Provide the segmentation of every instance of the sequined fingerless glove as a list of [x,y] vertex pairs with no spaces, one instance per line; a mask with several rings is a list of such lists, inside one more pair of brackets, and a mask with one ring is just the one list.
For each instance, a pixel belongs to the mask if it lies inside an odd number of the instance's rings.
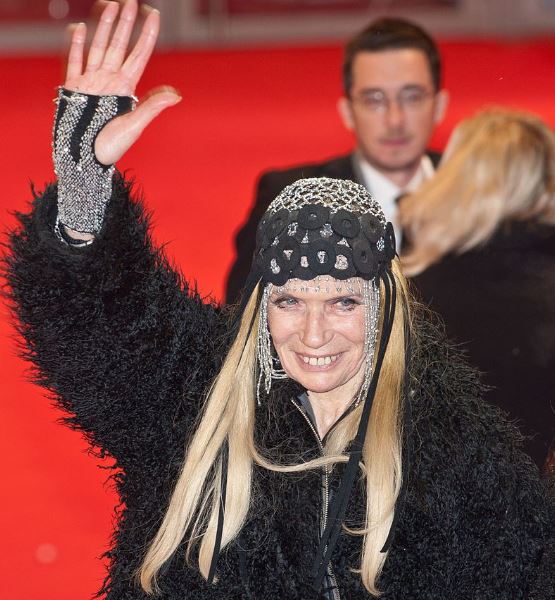
[[111,195],[114,165],[103,165],[96,158],[94,151],[94,143],[99,132],[114,117],[134,109],[134,98],[114,95],[99,96],[70,91],[59,87],[53,135],[53,158],[55,172],[58,178],[58,215],[56,225],[56,232],[62,241],[67,241],[67,237],[60,234],[61,225],[82,233],[98,233],[101,229],[106,205]]

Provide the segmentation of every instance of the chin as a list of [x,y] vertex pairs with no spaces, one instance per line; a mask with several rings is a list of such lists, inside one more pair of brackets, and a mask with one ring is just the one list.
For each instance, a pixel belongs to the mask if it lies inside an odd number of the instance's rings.
[[326,393],[332,391],[341,385],[339,382],[325,378],[313,376],[301,375],[297,376],[293,375],[291,377],[297,381],[302,386],[308,391],[319,393]]
[[325,385],[313,384],[315,385],[307,384],[301,384],[307,391],[320,394],[324,394],[332,391],[339,386],[333,385]]
[[389,148],[384,150],[376,163],[381,167],[383,171],[389,171],[393,172],[412,168],[420,162],[422,154],[413,148],[403,148],[393,149]]
[[392,154],[389,161],[387,161],[387,165],[391,171],[395,171],[408,169],[413,168],[416,164],[420,162],[421,156],[414,156],[413,153],[404,153],[400,154]]

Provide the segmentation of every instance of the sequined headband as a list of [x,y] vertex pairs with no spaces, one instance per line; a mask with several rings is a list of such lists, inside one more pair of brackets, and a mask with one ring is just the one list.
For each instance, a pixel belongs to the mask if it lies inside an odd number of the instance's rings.
[[311,178],[300,180],[286,187],[270,205],[258,227],[256,243],[255,264],[264,281],[283,286],[287,280],[293,278],[311,280],[321,275],[328,275],[341,280],[358,277],[368,280],[377,276],[387,268],[395,254],[395,239],[392,225],[386,221],[381,208],[364,187],[351,181],[326,178]]

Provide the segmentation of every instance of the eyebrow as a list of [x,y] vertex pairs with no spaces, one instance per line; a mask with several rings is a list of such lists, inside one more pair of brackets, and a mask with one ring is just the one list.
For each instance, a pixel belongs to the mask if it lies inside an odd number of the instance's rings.
[[[401,87],[399,91],[410,90],[427,90],[426,86],[416,83],[410,83]],[[379,87],[367,87],[361,89],[359,93],[364,94],[368,94],[377,92],[386,93],[386,89]]]
[[340,294],[331,298],[328,298],[328,301],[333,301],[342,299],[347,298],[354,298],[361,299],[362,301],[363,295],[360,293],[353,292],[355,293],[350,293]]
[[273,290],[269,297],[269,300],[281,299],[286,297],[297,298],[293,293],[284,291],[278,292]]
[[[282,291],[284,292],[272,292],[270,296],[270,300],[282,299],[287,297],[299,300],[303,300],[307,299],[302,295],[298,295],[292,292]],[[334,296],[330,297],[326,299],[327,302],[334,301],[346,298],[353,298],[362,299],[363,297],[362,292],[346,292],[344,293],[338,293]]]

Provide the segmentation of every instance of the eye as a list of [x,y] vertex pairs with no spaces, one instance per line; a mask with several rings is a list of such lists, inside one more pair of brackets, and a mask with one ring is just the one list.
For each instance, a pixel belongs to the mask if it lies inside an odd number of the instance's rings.
[[404,102],[411,104],[417,103],[421,102],[424,98],[424,96],[422,92],[418,91],[411,91],[407,93],[402,95],[402,98]]
[[284,309],[296,306],[298,302],[296,299],[290,296],[281,296],[272,301],[271,299],[272,304],[278,308]]
[[361,305],[361,301],[351,297],[343,297],[337,299],[334,303],[337,308],[344,311],[350,311],[354,310],[357,306]]
[[384,94],[380,92],[375,92],[373,93],[363,94],[360,99],[363,105],[373,109],[376,109],[381,107],[386,103],[386,99]]
[[414,107],[422,105],[431,95],[427,90],[419,89],[406,89],[401,91],[399,95],[398,100],[401,104],[405,106]]

